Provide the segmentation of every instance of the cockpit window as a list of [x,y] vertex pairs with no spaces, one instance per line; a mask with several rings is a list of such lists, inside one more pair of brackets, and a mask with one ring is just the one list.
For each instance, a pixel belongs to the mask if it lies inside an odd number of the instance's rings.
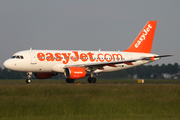
[[10,58],[13,59],[24,59],[24,57],[20,55],[14,55]]
[[12,56],[11,59],[16,58],[16,56]]

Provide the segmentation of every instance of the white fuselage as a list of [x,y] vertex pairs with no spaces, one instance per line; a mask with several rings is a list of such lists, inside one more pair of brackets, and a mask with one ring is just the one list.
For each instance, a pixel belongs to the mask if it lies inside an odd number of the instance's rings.
[[[27,50],[19,52],[18,52],[13,55],[14,57],[11,58],[5,61],[4,64],[5,67],[11,70],[25,72],[54,72],[63,73],[64,71],[63,67],[72,65],[83,64],[96,63],[101,62],[101,63],[105,62],[122,61],[124,60],[139,59],[146,57],[150,57],[155,56],[155,54],[141,53],[128,52],[112,51],[72,51],[52,50]],[[116,67],[110,66],[104,66],[103,69],[96,69],[93,73],[105,72],[109,72],[116,71],[133,67],[151,62],[150,60],[142,60],[140,61],[132,62],[132,64],[123,63],[119,64],[116,64]],[[159,58],[154,59],[158,61]],[[19,56],[18,58],[16,57]]]

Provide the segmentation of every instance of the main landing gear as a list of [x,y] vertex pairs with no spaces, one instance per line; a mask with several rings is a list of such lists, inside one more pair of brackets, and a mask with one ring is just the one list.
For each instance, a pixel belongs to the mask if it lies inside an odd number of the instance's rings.
[[69,83],[74,83],[74,79],[66,79],[66,82]]
[[[89,82],[87,83],[96,83],[96,78],[94,77],[88,77],[87,81]],[[75,80],[73,79],[66,79],[66,82],[69,83],[74,83]]]
[[27,76],[28,74],[26,81],[26,83],[31,83],[32,82],[31,78],[32,76],[32,72],[27,72]]
[[96,83],[96,78],[94,77],[88,77],[87,81],[89,82],[87,83]]
[[96,79],[97,78],[93,77],[93,73],[91,71],[91,77],[87,77],[89,78],[87,79],[88,83],[96,83]]
[[[89,82],[87,83],[96,83],[96,78],[94,77],[88,77],[87,81]],[[73,79],[66,79],[66,82],[69,83],[74,83],[75,80]]]

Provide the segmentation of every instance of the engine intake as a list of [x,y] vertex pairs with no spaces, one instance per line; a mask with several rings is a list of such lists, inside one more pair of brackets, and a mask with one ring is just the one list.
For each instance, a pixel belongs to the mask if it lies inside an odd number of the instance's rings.
[[84,78],[86,76],[86,72],[85,68],[81,67],[69,67],[64,69],[64,74],[66,78],[71,79],[77,79]]

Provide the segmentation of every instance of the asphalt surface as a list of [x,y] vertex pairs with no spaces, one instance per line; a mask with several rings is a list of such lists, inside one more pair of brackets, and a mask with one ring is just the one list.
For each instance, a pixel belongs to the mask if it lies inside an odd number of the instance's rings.
[[97,85],[110,84],[143,84],[141,85],[145,84],[143,85],[148,84],[180,84],[180,83],[0,83],[0,84],[4,85],[2,84],[8,84],[12,85],[10,84],[19,85],[17,84],[21,85],[24,84],[24,85],[28,84],[26,85],[35,84],[45,84],[43,85],[50,84],[65,84],[69,85],[67,84],[78,85],[82,85],[86,84]]

